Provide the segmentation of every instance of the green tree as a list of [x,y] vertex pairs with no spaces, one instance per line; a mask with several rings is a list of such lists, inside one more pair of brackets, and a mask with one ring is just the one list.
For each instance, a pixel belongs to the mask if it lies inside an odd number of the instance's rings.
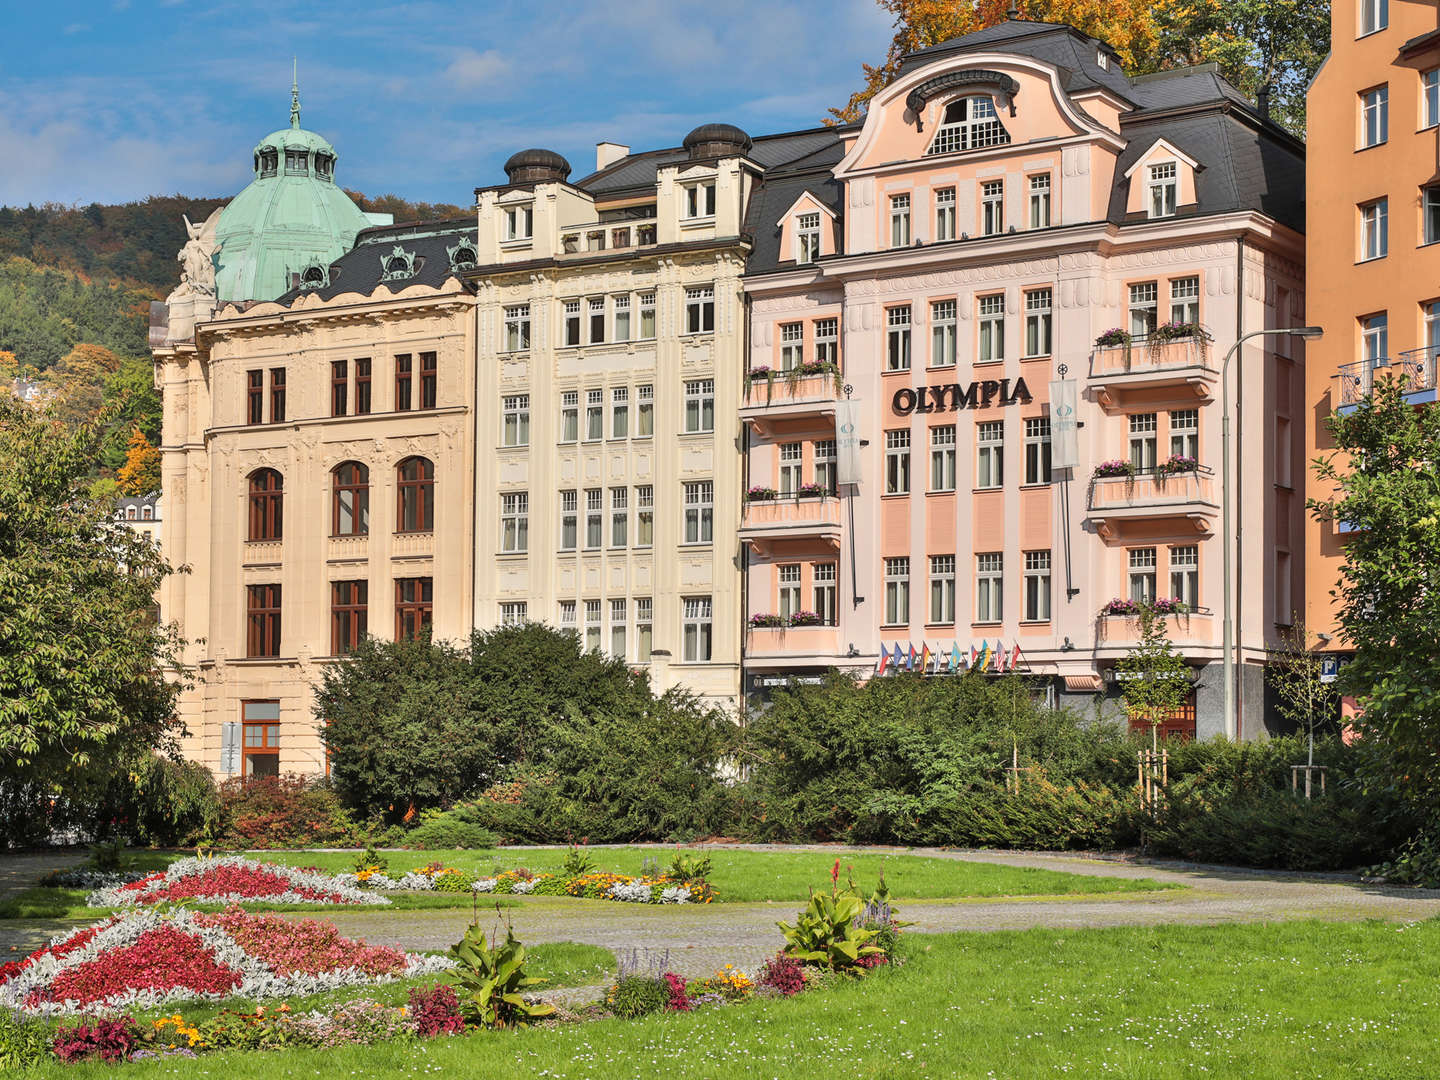
[[[1337,715],[1341,697],[1332,682],[1322,680],[1324,657],[1310,646],[1310,636],[1303,621],[1298,621],[1281,636],[1279,648],[1272,651],[1267,671],[1267,677],[1276,695],[1277,712],[1307,737],[1307,766],[1314,766],[1315,735]],[[1311,793],[1307,774],[1306,795]]]
[[73,429],[38,411],[0,397],[0,779],[11,785],[39,782],[71,794],[172,744],[181,641],[173,628],[158,624],[153,616],[154,592],[169,568],[149,541],[113,521],[111,505],[88,498],[85,489],[87,466],[98,433],[95,424]]
[[1122,698],[1127,716],[1134,722],[1150,724],[1153,745],[1157,742],[1159,725],[1183,708],[1191,690],[1190,667],[1172,646],[1164,616],[1145,606],[1139,614],[1140,638],[1137,647],[1117,661],[1115,667],[1121,683]]

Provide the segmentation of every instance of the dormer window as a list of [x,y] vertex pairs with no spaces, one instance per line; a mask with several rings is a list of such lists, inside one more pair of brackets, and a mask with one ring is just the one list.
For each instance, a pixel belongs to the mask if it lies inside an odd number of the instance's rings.
[[1148,216],[1153,219],[1173,216],[1177,213],[1178,197],[1178,173],[1177,164],[1172,161],[1149,165],[1148,170],[1149,181],[1148,188]]
[[1010,137],[999,118],[992,99],[988,96],[979,95],[959,98],[949,103],[945,109],[942,122],[927,153],[932,155],[979,149],[1010,143]]
[[478,265],[478,253],[475,247],[468,241],[463,241],[452,248],[447,247],[447,252],[450,258],[452,270],[472,269]]
[[285,154],[285,169],[286,175],[306,175],[308,171],[308,153],[303,150],[294,150],[286,149]]
[[329,283],[329,272],[326,266],[316,263],[308,266],[302,271],[299,287],[305,291],[327,287]]
[[716,210],[716,184],[712,181],[697,184],[687,185],[684,190],[684,215],[686,219],[695,219],[713,217]]
[[382,272],[381,281],[387,281],[411,278],[419,272],[421,260],[412,252],[408,252],[397,244],[388,255],[381,255]]
[[533,203],[519,206],[514,206],[505,209],[505,237],[506,241],[527,240],[532,239],[533,231]]
[[818,212],[797,214],[796,222],[795,261],[802,264],[814,262],[820,256],[820,216]]
[[278,169],[278,151],[273,148],[262,148],[258,155],[258,162],[259,176],[263,178],[276,176]]
[[1096,63],[1102,70],[1109,70],[1109,57],[1105,51],[1102,49],[1097,51]]
[[330,180],[333,176],[334,157],[330,155],[318,152],[315,156],[315,172],[317,177],[324,180]]

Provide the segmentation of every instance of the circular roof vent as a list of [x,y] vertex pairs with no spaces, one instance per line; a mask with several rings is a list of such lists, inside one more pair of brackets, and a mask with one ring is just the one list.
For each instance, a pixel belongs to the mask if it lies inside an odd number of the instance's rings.
[[511,156],[503,167],[511,184],[531,183],[549,181],[564,181],[571,172],[571,165],[562,155],[549,150],[534,148],[521,151]]
[[692,160],[739,156],[752,149],[753,142],[747,133],[739,127],[724,123],[706,123],[692,130],[682,142]]

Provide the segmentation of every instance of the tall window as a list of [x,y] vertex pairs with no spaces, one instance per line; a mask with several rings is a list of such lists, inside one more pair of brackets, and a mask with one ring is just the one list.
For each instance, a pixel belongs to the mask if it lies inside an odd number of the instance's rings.
[[1004,183],[1000,180],[981,182],[981,234],[987,236],[998,235],[1004,231]]
[[578,402],[579,398],[578,391],[562,391],[561,398],[561,420],[560,443],[573,443],[578,441],[579,419]]
[[1388,86],[1381,86],[1361,94],[1361,129],[1362,149],[1388,142]]
[[264,369],[255,369],[247,372],[246,409],[246,424],[256,425],[264,422]]
[[814,262],[820,255],[820,214],[816,212],[809,212],[796,215],[796,239],[795,256],[796,262],[801,264]]
[[955,575],[956,563],[954,555],[939,555],[930,557],[930,588],[929,623],[933,625],[953,625],[955,621],[956,581]]
[[790,371],[799,367],[803,361],[803,322],[792,322],[779,325],[780,344],[780,366],[782,371]]
[[1423,236],[1425,244],[1431,244],[1440,241],[1440,186],[1429,186],[1422,189]]
[[943,154],[1007,144],[1010,139],[998,116],[992,99],[987,96],[971,96],[957,99],[948,104],[927,154]]
[[513,492],[501,494],[501,553],[525,553],[528,549],[528,492]]
[[585,549],[596,550],[603,546],[604,522],[603,489],[586,489]]
[[799,442],[779,444],[779,490],[782,496],[793,496],[802,483],[803,444]]
[[610,600],[610,654],[614,659],[625,660],[627,652],[626,599],[620,598]]
[[1181,456],[1199,460],[1199,414],[1198,409],[1170,410],[1169,417],[1170,441],[1170,455]]
[[820,616],[822,625],[832,626],[837,625],[837,587],[838,579],[836,562],[814,563],[812,569],[813,593],[813,610]]
[[615,296],[612,301],[613,326],[614,330],[613,339],[617,342],[628,342],[631,338],[631,298],[628,294]]
[[715,326],[715,306],[713,285],[700,288],[688,288],[685,292],[686,334],[713,333]]
[[1151,547],[1129,549],[1128,554],[1129,588],[1130,599],[1136,603],[1147,604],[1153,602],[1156,596],[1156,549]]
[[1440,345],[1440,301],[1433,301],[1423,306],[1424,318],[1424,339],[1426,347],[1433,350]]
[[983,624],[1003,621],[1003,553],[981,553],[977,556],[976,621]]
[[582,342],[581,304],[579,300],[567,300],[562,303],[562,339],[565,346],[570,347],[579,346]]
[[248,487],[249,499],[249,526],[247,539],[253,541],[271,541],[283,539],[283,481],[281,475],[273,469],[260,469],[250,475]]
[[332,361],[331,394],[331,416],[342,417],[347,414],[348,364],[345,360]]
[[885,626],[903,626],[909,624],[909,569],[910,561],[908,557],[893,557],[884,559],[885,605]]
[[646,384],[637,387],[637,413],[636,438],[649,438],[654,436],[654,400],[653,385]]
[[1199,302],[1200,292],[1198,275],[1181,278],[1171,279],[1169,284],[1170,292],[1170,322],[1186,324],[1199,324]]
[[978,339],[978,362],[1001,361],[1004,357],[1004,298],[1003,294],[978,297],[979,334]]
[[1052,302],[1052,289],[1034,289],[1025,293],[1026,320],[1025,325],[1025,353],[1026,357],[1045,356],[1051,354]]
[[611,439],[621,440],[626,439],[629,433],[629,392],[628,387],[616,387],[611,389]]
[[687,185],[684,190],[685,194],[685,218],[690,219],[714,216],[716,208],[716,185],[714,181],[704,183]]
[[422,457],[411,457],[402,461],[397,468],[398,486],[398,532],[433,532],[434,498],[434,467],[432,462]]
[[610,546],[616,548],[626,547],[628,543],[629,510],[628,505],[628,488],[623,486],[610,487],[610,502],[611,524]]
[[956,429],[954,425],[947,425],[930,428],[930,492],[954,492],[956,483]]
[[815,359],[819,362],[838,366],[838,320],[834,318],[817,319],[814,324],[814,339]]
[[986,421],[977,425],[977,488],[997,488],[1003,486],[1003,463],[1004,421]]
[[911,309],[909,305],[887,308],[887,371],[909,370],[911,366]]
[[956,190],[953,186],[935,190],[935,241],[947,241],[956,239]]
[[368,467],[357,462],[349,461],[336,466],[332,473],[332,522],[331,531],[333,536],[350,536],[369,535],[369,494]]
[[560,517],[561,527],[559,545],[560,551],[572,551],[577,547],[578,525],[578,500],[576,490],[560,491]]
[[1143,282],[1129,285],[1129,331],[1132,336],[1142,337],[1153,333],[1158,322],[1158,284],[1154,282]]
[[1360,0],[1360,24],[1359,31],[1361,36],[1379,31],[1388,27],[1388,0]]
[[505,239],[509,241],[531,239],[533,230],[533,204],[527,204],[506,208],[505,213]]
[[1422,98],[1421,116],[1423,129],[1440,125],[1440,67],[1421,72]]
[[562,629],[573,631],[576,626],[576,600],[563,600],[558,602],[558,622]]
[[1051,552],[1047,550],[1025,552],[1024,586],[1025,594],[1024,602],[1025,606],[1024,619],[1031,622],[1049,621],[1051,616]]
[[602,602],[598,599],[584,600],[585,628],[585,645],[586,651],[599,651],[601,643],[602,628],[601,624],[602,608]]
[[1128,426],[1130,460],[1136,472],[1152,472],[1156,468],[1158,454],[1157,413],[1138,413],[1129,415]]
[[[270,372],[270,423],[283,423],[286,418],[286,368],[273,368]],[[358,394],[359,361],[357,361],[357,396]],[[365,411],[369,412],[368,405]]]
[[636,486],[636,547],[653,547],[654,502],[652,485]]
[[504,312],[504,347],[507,352],[527,351],[530,347],[530,308],[528,304],[507,307]]
[[834,440],[816,440],[813,445],[813,482],[821,487],[825,492],[832,493],[837,492],[836,455],[836,444]]
[[1030,176],[1029,181],[1029,228],[1033,229],[1048,228],[1051,222],[1051,177],[1049,173]]
[[[243,759],[243,774],[246,778],[261,777],[275,777],[279,775],[279,726],[280,708],[278,700],[248,701],[242,703]],[[270,167],[270,176],[275,172],[273,162]]]
[[404,578],[396,580],[396,641],[417,640],[432,623],[433,609],[433,578]]
[[778,613],[786,620],[802,608],[802,573],[800,564],[799,563],[778,565]]
[[683,633],[683,660],[688,663],[709,661],[712,656],[712,601],[709,596],[684,598],[682,603]]
[[911,440],[909,428],[886,431],[886,494],[908,494],[910,487],[910,450]]
[[636,658],[638,662],[648,662],[651,658],[653,635],[653,603],[650,597],[636,597],[635,602],[636,636]]
[[599,344],[605,342],[606,314],[606,306],[604,297],[599,297],[588,300],[589,322],[589,344]]
[[331,654],[336,656],[348,654],[356,649],[367,634],[367,610],[368,582],[363,580],[351,581],[337,581],[332,583],[332,635]]
[[527,446],[529,441],[529,394],[506,396],[502,398],[502,445],[506,447]]
[[709,543],[713,541],[713,481],[701,481],[699,482],[688,482],[684,484],[684,544]]
[[957,361],[957,303],[953,300],[936,301],[931,305],[932,348],[930,361],[931,367],[953,367]]
[[1050,483],[1052,478],[1052,455],[1050,418],[1046,416],[1032,418],[1027,418],[1024,422],[1025,481],[1027,485]]
[[1361,260],[1371,260],[1381,258],[1388,254],[1388,198],[1382,198],[1360,206],[1361,224]]
[[686,381],[684,385],[684,432],[689,433],[700,433],[714,431],[714,379]]
[[587,391],[586,398],[586,441],[598,441],[603,439],[604,429],[604,395],[602,389],[592,389]]
[[653,339],[656,335],[656,298],[654,293],[644,293],[639,295],[638,299],[640,311],[640,340],[646,340]]
[[1171,597],[1180,601],[1192,609],[1199,606],[1198,573],[1199,560],[1198,545],[1177,545],[1169,548],[1170,582]]
[[281,627],[281,586],[276,584],[247,585],[247,657],[278,657],[280,653]]
[[910,196],[907,192],[890,196],[889,203],[890,247],[895,248],[908,247],[911,241]]
[[523,601],[516,602],[504,602],[500,604],[500,621],[502,626],[521,626],[527,622],[527,602]]
[[1388,357],[1388,313],[1379,313],[1361,319],[1362,337],[1362,359],[1372,362]]
[[1178,197],[1178,171],[1176,162],[1165,162],[1148,166],[1148,216],[1153,219],[1173,216],[1177,213]]
[[395,411],[409,411],[413,408],[412,395],[412,357],[408,354],[400,354],[395,357]]
[[425,352],[420,354],[421,367],[420,404],[421,409],[433,409],[437,407],[438,377],[437,354],[433,352]]

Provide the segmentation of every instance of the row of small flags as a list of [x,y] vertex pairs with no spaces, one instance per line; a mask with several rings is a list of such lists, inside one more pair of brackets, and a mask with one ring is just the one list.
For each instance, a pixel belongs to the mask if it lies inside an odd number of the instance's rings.
[[941,650],[932,651],[927,642],[922,642],[922,648],[918,652],[910,641],[904,651],[896,641],[890,651],[882,644],[875,672],[877,676],[907,671],[923,674],[955,674],[965,670],[984,672],[1002,672],[1018,670],[1024,656],[1018,642],[1008,651],[1000,639],[992,643],[986,640],[978,646],[971,644],[968,655],[960,649],[957,640],[948,652]]

